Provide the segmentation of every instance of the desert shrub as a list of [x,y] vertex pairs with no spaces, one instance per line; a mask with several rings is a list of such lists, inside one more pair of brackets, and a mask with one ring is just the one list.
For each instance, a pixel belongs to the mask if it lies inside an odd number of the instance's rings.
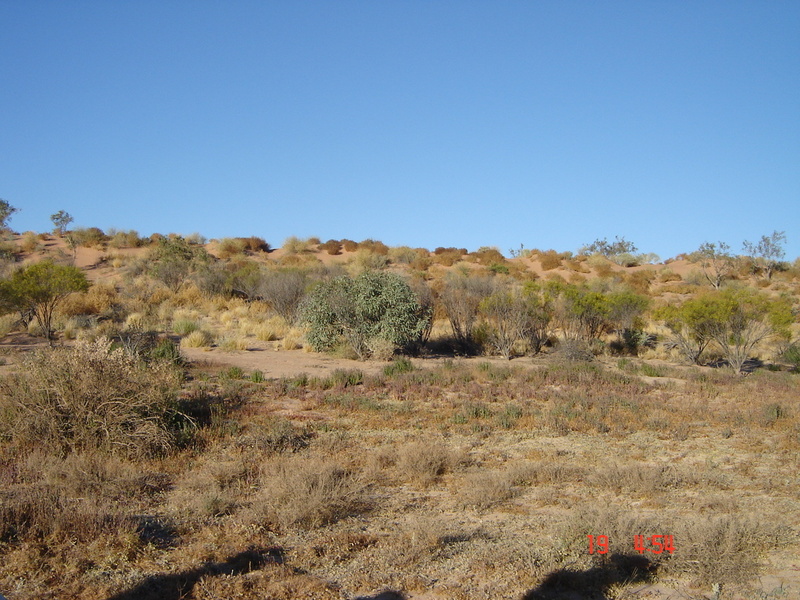
[[360,474],[339,464],[334,460],[294,456],[277,458],[265,465],[261,479],[262,493],[255,499],[252,515],[257,522],[273,524],[285,529],[294,527],[313,528],[335,522],[345,517],[368,510],[370,504],[368,499],[366,482]]
[[184,359],[180,352],[179,346],[167,337],[158,341],[152,348],[148,349],[147,353],[138,353],[148,362],[156,361],[170,363],[177,366],[184,364]]
[[295,254],[307,253],[312,251],[312,242],[311,238],[303,240],[295,236],[291,236],[283,242],[282,248],[286,253],[294,255]]
[[516,290],[500,289],[483,299],[479,305],[479,311],[487,320],[489,324],[489,339],[491,344],[500,355],[507,359],[512,357],[514,347],[517,341],[524,337],[528,320],[526,298]]
[[195,233],[190,234],[185,237],[186,242],[192,245],[197,245],[202,246],[207,243],[207,239],[198,232],[193,232]]
[[611,307],[609,296],[601,292],[591,290],[586,285],[567,285],[555,281],[548,284],[547,290],[555,299],[555,321],[566,338],[583,340],[588,342],[598,339],[608,328],[611,324],[609,318]]
[[482,511],[505,501],[513,497],[516,491],[513,485],[513,479],[512,474],[492,471],[473,473],[467,476],[466,480],[458,495],[459,504],[464,507],[472,508]]
[[561,265],[561,258],[559,254],[554,250],[550,250],[540,253],[539,257],[539,261],[543,270],[546,271],[551,270],[557,268]]
[[559,342],[558,349],[560,357],[570,362],[588,362],[594,360],[594,355],[589,344],[582,340],[570,339],[566,339]]
[[494,281],[488,277],[474,277],[463,275],[451,275],[446,280],[440,299],[449,320],[455,339],[466,349],[472,348],[474,342],[473,335],[479,312],[480,303],[494,292]]
[[388,377],[410,372],[414,370],[414,365],[407,357],[402,357],[393,361],[385,367],[383,373]]
[[363,247],[361,244],[352,260],[352,264],[354,265],[357,272],[362,272],[366,271],[383,269],[389,264],[389,259],[387,255],[374,252],[373,250]]
[[660,283],[665,283],[677,281],[682,281],[682,277],[678,274],[668,268],[664,268],[658,273],[657,280]]
[[642,294],[648,293],[651,283],[656,279],[656,272],[652,269],[644,269],[642,270],[627,274],[625,277],[625,282],[635,291]]
[[409,265],[413,269],[417,271],[427,271],[433,263],[433,261],[427,253],[426,255],[420,255],[412,261]]
[[672,342],[683,350],[687,357],[697,362],[702,352],[709,343],[714,342],[719,348],[728,364],[735,372],[740,373],[754,349],[767,340],[774,337],[788,337],[790,324],[794,321],[790,303],[783,298],[774,299],[763,292],[749,288],[726,288],[719,291],[714,291],[688,300],[679,306],[665,306],[656,313],[657,318],[665,323],[673,334]]
[[398,452],[396,464],[399,472],[414,481],[426,485],[430,484],[455,466],[459,461],[459,457],[443,444],[426,441],[420,441],[403,446]]
[[121,231],[110,230],[109,233],[108,245],[113,248],[121,249],[122,248],[135,248],[143,245],[144,241],[135,230]]
[[269,244],[263,238],[256,236],[247,236],[249,237],[240,238],[244,245],[245,251],[252,253],[259,252],[269,252],[271,248]]
[[146,366],[140,360],[121,349],[111,350],[111,341],[105,337],[91,343],[78,342],[73,348],[54,348],[37,352],[25,359],[25,369],[3,381],[0,391],[6,409],[2,423],[5,434],[19,444],[49,449],[54,452],[102,450],[108,452],[143,456],[162,453],[174,447],[179,438],[179,429],[189,423],[178,413],[176,400],[182,377],[172,364],[155,361]]
[[331,239],[320,245],[320,249],[326,252],[330,255],[340,255],[342,252],[342,244],[340,241]]
[[398,264],[410,264],[416,260],[421,255],[427,255],[427,251],[423,249],[416,249],[406,246],[401,246],[397,247],[393,247],[389,249],[389,257],[392,262]]
[[24,233],[19,243],[20,249],[24,252],[28,253],[32,253],[40,249],[40,245],[39,240],[35,232],[29,231]]
[[220,258],[227,259],[244,253],[246,248],[245,241],[241,238],[222,238],[217,244],[217,252]]
[[343,339],[362,360],[373,355],[374,340],[385,340],[399,348],[419,338],[427,323],[427,315],[422,315],[415,294],[403,278],[395,274],[383,272],[366,272],[354,279],[342,276],[323,283],[313,290],[305,302],[302,311],[302,318],[310,327],[307,338],[312,348],[317,351],[331,350]]
[[0,541],[5,543],[26,540],[41,540],[47,538],[69,538],[72,542],[79,541],[87,543],[101,536],[117,532],[126,532],[131,536],[135,535],[136,523],[133,519],[124,517],[121,510],[110,501],[86,496],[75,498],[56,485],[37,481],[35,484],[15,488],[7,492],[3,492],[0,504]]
[[9,314],[0,316],[0,337],[3,337],[12,331],[19,323],[19,319],[17,315],[13,314]]
[[111,283],[103,282],[95,284],[86,291],[73,293],[63,299],[57,310],[58,314],[65,317],[84,315],[101,315],[113,317],[119,316],[120,306],[120,297],[115,286]]
[[96,227],[91,227],[87,228],[76,228],[68,234],[68,242],[76,246],[81,246],[89,248],[102,246],[108,239],[104,232],[100,229]]
[[188,280],[190,276],[213,261],[212,257],[201,247],[190,244],[184,239],[178,236],[173,238],[160,238],[154,247],[149,251],[147,259],[147,269],[151,276],[160,281],[174,291],[178,290],[184,282]]
[[498,249],[489,247],[482,247],[469,255],[478,263],[485,266],[498,265],[502,265],[505,263],[506,259]]
[[564,266],[568,269],[575,272],[582,273],[588,273],[591,271],[583,264],[586,257],[578,257],[578,259],[569,259],[564,262]]
[[466,249],[446,248],[439,247],[434,252],[433,262],[434,262],[443,266],[448,267],[453,265],[459,261],[467,254]]
[[354,252],[359,248],[359,243],[352,240],[346,239],[341,240],[344,251],[349,252]]
[[282,269],[267,272],[260,279],[257,289],[257,295],[271,306],[274,311],[289,323],[295,323],[300,304],[305,295],[308,280],[304,272],[294,269]]
[[456,254],[460,256],[465,256],[469,253],[466,248],[444,247],[437,247],[434,251],[434,255],[437,256],[450,253]]
[[783,360],[787,361],[793,368],[795,372],[800,371],[800,344],[794,343],[789,346],[783,353],[782,356]]
[[389,247],[382,242],[370,239],[366,239],[358,243],[358,248],[370,251],[376,254],[384,256],[388,256],[389,252]]

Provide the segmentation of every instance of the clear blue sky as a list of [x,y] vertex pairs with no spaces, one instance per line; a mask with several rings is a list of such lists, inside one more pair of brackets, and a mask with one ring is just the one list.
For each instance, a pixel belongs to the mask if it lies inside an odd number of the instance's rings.
[[795,0],[743,1],[409,0],[332,1],[0,0],[0,197],[22,210],[9,222],[17,230],[48,230],[51,214],[63,208],[75,216],[75,225],[137,229],[140,233],[199,232],[208,237],[257,235],[278,246],[288,235],[381,240],[390,245],[518,248],[572,250],[599,237],[625,236],[642,250],[667,258],[708,241],[725,240],[738,252],[742,241],[785,229],[789,258],[800,256],[800,3]]

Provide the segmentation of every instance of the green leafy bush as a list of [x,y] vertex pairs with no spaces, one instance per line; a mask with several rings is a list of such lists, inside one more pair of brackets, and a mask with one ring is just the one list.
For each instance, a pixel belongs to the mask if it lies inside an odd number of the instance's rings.
[[302,306],[301,315],[310,328],[307,337],[310,347],[316,351],[329,351],[343,340],[350,346],[359,358],[366,359],[373,355],[375,348],[389,342],[396,348],[402,347],[421,337],[429,317],[421,308],[413,291],[403,278],[396,274],[383,272],[365,272],[355,278],[342,276],[323,283],[313,290]]

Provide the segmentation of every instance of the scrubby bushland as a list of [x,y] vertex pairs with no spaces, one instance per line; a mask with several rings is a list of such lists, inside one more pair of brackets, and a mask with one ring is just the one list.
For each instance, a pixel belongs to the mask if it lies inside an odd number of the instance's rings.
[[99,228],[95,227],[77,228],[71,231],[67,236],[67,240],[70,245],[77,246],[81,246],[89,248],[102,246],[108,240],[108,236]]
[[667,344],[668,348],[677,348],[686,361],[691,364],[700,364],[702,356],[711,339],[709,335],[712,317],[705,302],[692,298],[679,305],[671,304],[658,307],[653,313],[652,317],[669,329],[670,333]]
[[752,351],[763,341],[774,336],[789,337],[789,326],[794,320],[789,302],[784,299],[773,299],[761,292],[748,288],[731,288],[702,297],[701,301],[707,304],[709,313],[712,317],[707,334],[720,348],[730,367],[737,373],[741,373],[745,363],[750,357]]
[[312,348],[317,351],[330,350],[343,341],[349,345],[359,358],[364,359],[402,347],[419,338],[427,326],[428,317],[421,314],[420,306],[414,293],[406,281],[398,275],[384,272],[365,272],[355,278],[342,276],[323,283],[314,289],[304,303],[301,312],[302,318],[309,326],[308,340]]
[[137,231],[133,230],[123,231],[118,231],[110,230],[108,236],[109,238],[108,245],[113,248],[135,248],[144,245],[145,240],[140,237]]
[[608,323],[608,304],[606,295],[601,292],[591,290],[585,286],[570,285],[553,282],[550,289],[557,293],[556,312],[555,316],[560,329],[566,339],[577,340],[588,342],[599,339],[606,331]]
[[703,352],[709,344],[716,344],[728,364],[736,373],[740,373],[745,363],[759,344],[772,337],[790,338],[789,327],[794,320],[790,302],[783,298],[774,299],[763,292],[743,287],[711,292],[688,300],[679,306],[666,306],[658,309],[653,315],[672,331],[672,343],[682,351],[688,360],[698,363]]
[[584,246],[579,250],[579,254],[584,255],[602,255],[617,264],[627,267],[637,266],[643,264],[650,264],[660,261],[658,255],[652,253],[636,254],[637,248],[633,243],[628,241],[623,237],[617,236],[614,242],[609,243],[606,238],[596,240],[592,243]]
[[4,435],[20,446],[58,453],[99,450],[127,455],[148,456],[162,453],[175,446],[179,439],[182,427],[189,422],[178,413],[177,396],[183,376],[170,361],[151,361],[148,365],[120,348],[112,351],[110,339],[101,338],[92,343],[79,342],[72,348],[56,348],[35,352],[25,360],[19,372],[6,378],[0,385],[0,396],[3,407],[1,427]]

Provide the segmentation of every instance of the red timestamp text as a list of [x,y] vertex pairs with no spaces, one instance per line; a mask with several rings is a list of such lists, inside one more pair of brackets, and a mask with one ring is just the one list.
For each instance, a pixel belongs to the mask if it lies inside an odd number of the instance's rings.
[[[655,554],[661,554],[665,552],[671,554],[675,551],[674,536],[670,535],[662,535],[660,534],[647,537],[643,535],[633,535],[633,548],[641,554],[648,552]],[[588,554],[608,554],[610,540],[608,535],[595,535],[587,534],[588,544]]]

